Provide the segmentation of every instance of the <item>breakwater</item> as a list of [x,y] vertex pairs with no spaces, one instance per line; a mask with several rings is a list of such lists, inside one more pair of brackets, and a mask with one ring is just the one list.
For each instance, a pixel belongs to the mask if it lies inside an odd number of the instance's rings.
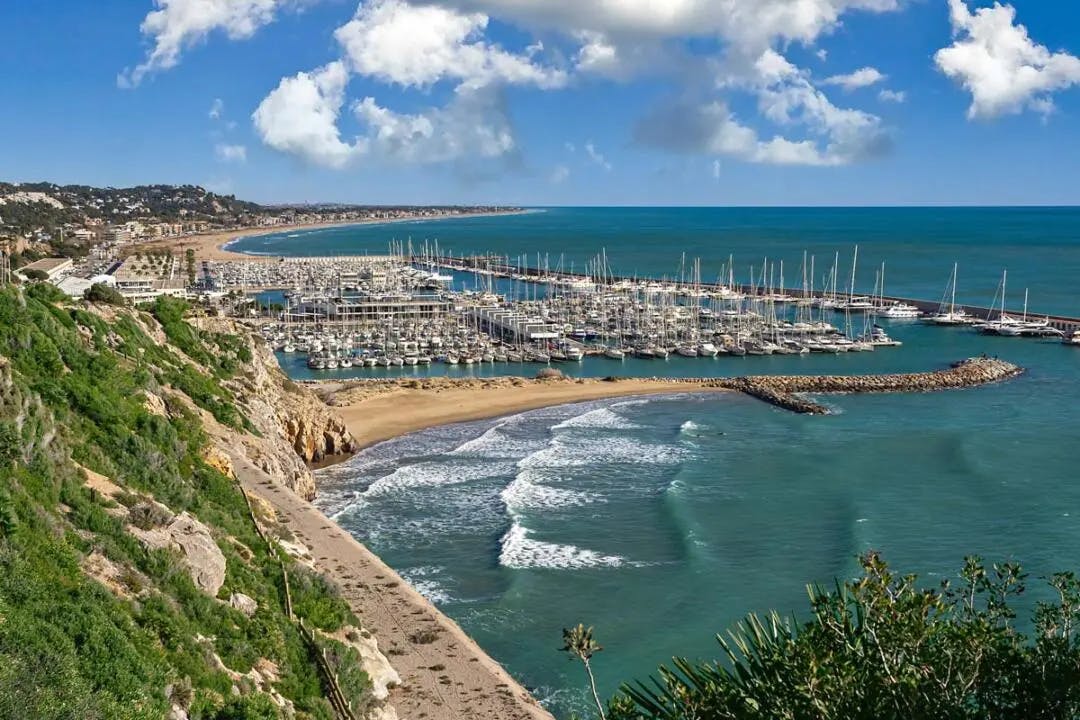
[[828,415],[828,408],[806,397],[806,394],[925,392],[975,387],[1009,379],[1023,373],[1022,368],[1006,361],[989,357],[974,357],[954,363],[950,368],[930,372],[853,376],[829,375],[803,376],[749,376],[727,379],[693,380],[701,386],[726,389],[741,392],[783,409],[802,414]]
[[[398,393],[415,393],[413,399],[426,407],[421,420],[398,428],[401,433],[439,424],[481,419],[511,412],[609,397],[658,394],[686,391],[728,391],[741,392],[783,409],[802,414],[826,415],[829,409],[805,396],[816,394],[926,392],[974,387],[1007,380],[1022,373],[1024,368],[1000,359],[980,356],[956,362],[947,368],[927,372],[865,375],[814,375],[715,377],[711,378],[619,377],[573,379],[552,368],[545,368],[533,379],[508,376],[485,378],[456,378],[440,377],[377,379],[356,378],[345,381],[305,381],[328,405],[355,410],[365,419],[378,414],[368,403],[386,402],[385,411],[402,410],[405,398]],[[375,433],[360,445],[370,444],[400,433]],[[430,394],[456,393],[453,403],[444,398],[440,403]],[[467,410],[452,407],[455,402],[477,406]]]

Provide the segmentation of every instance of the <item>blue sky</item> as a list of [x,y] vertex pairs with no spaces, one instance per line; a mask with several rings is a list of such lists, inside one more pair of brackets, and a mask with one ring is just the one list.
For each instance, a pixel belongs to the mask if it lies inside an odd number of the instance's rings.
[[948,204],[1078,204],[1080,198],[1080,7],[1074,3],[1018,0],[1009,5],[959,0],[449,0],[430,6],[414,0],[63,0],[20,2],[0,7],[0,98],[0,179],[118,186],[149,182],[195,183],[252,200],[422,203],[781,205]]

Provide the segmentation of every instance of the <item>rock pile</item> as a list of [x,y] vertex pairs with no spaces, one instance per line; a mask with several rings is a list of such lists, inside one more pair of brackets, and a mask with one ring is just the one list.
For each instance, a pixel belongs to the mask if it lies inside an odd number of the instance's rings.
[[916,392],[925,392],[973,387],[1009,379],[1023,373],[1022,368],[1002,360],[983,356],[957,362],[947,370],[919,373],[855,376],[749,376],[725,381],[724,386],[747,394],[779,407],[803,414],[827,414],[829,409],[798,394]]

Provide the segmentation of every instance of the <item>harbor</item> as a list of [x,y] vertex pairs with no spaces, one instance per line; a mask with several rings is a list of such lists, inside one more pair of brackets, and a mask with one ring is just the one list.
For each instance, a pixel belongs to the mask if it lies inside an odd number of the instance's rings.
[[733,259],[723,266],[715,281],[703,282],[700,261],[683,258],[678,278],[633,278],[615,274],[603,253],[583,273],[565,272],[539,257],[534,265],[486,256],[455,257],[426,251],[417,254],[396,246],[390,254],[351,257],[283,259],[276,263],[235,261],[206,264],[204,284],[217,292],[258,293],[252,305],[238,304],[234,312],[256,324],[265,340],[292,365],[291,356],[301,356],[310,371],[374,370],[440,365],[469,368],[510,364],[573,365],[599,358],[608,361],[738,357],[833,355],[886,351],[904,343],[889,333],[913,323],[940,328],[959,328],[989,336],[1027,338],[1080,346],[1080,320],[1029,312],[1025,290],[1023,309],[1016,313],[1009,305],[1004,271],[991,307],[966,306],[958,301],[957,264],[952,266],[939,301],[902,298],[885,294],[885,263],[875,270],[871,292],[858,291],[858,247],[854,249],[849,272],[836,253],[820,277],[815,258],[804,256],[794,286],[785,282],[785,265],[764,259],[750,270],[750,283],[736,281]]

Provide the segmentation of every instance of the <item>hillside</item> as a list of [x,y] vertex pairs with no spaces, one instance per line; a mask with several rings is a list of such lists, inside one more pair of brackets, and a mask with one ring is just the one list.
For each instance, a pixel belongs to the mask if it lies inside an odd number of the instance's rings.
[[22,234],[43,229],[49,232],[64,225],[81,226],[92,220],[111,225],[135,221],[176,222],[208,222],[218,224],[237,224],[244,215],[263,211],[258,204],[236,200],[233,196],[220,195],[197,186],[185,185],[181,186],[155,185],[126,188],[98,188],[80,185],[62,186],[50,183],[0,183],[0,224],[10,232]]
[[0,718],[173,719],[331,718],[348,712],[357,717],[394,717],[378,707],[393,673],[334,585],[315,571],[306,551],[266,503],[244,495],[234,477],[234,458],[309,495],[314,487],[304,460],[351,449],[351,437],[315,397],[288,381],[247,334],[232,334],[216,320],[186,322],[182,303],[161,300],[150,312],[67,304],[47,285],[0,291]]

